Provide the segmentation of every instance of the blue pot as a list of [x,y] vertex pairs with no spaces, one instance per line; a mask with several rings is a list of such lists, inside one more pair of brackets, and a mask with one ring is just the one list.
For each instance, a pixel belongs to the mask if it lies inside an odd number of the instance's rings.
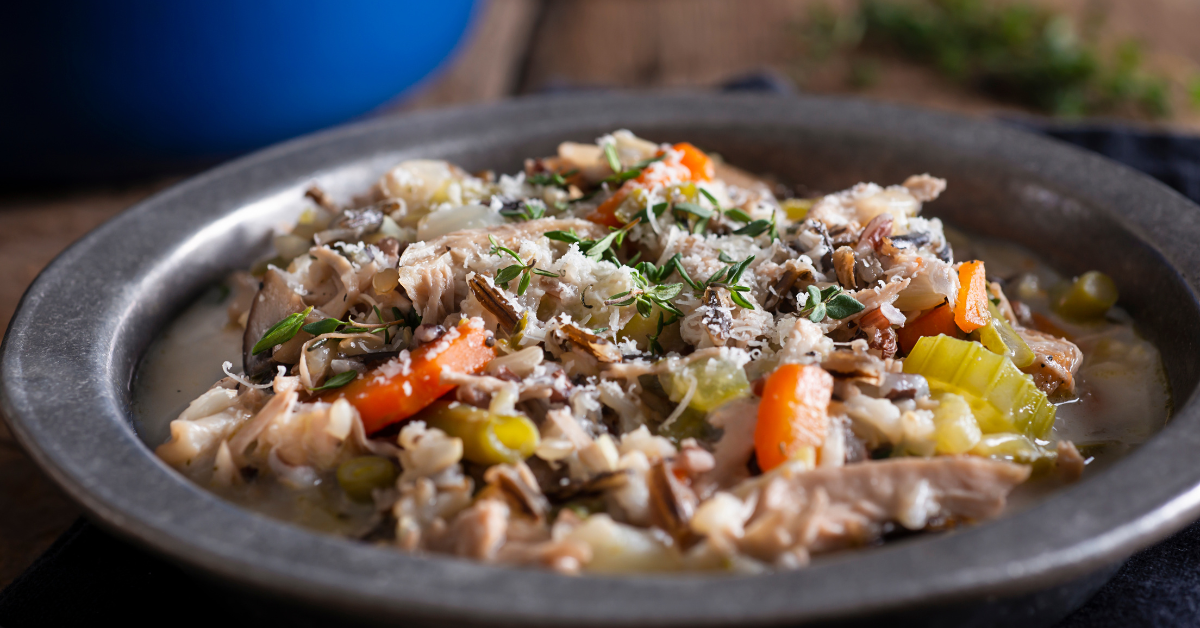
[[0,160],[9,179],[15,171],[36,177],[57,172],[98,173],[153,169],[241,152],[357,117],[397,96],[432,72],[453,51],[468,26],[475,0],[287,0],[117,0],[82,2],[47,0],[14,4],[0,15]]

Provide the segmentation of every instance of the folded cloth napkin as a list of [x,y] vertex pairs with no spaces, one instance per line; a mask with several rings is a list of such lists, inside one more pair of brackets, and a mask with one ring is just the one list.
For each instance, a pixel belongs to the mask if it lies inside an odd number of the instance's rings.
[[[279,606],[247,597],[188,573],[174,565],[109,535],[81,519],[21,576],[0,593],[0,626],[11,628],[42,626],[79,626],[91,621],[116,620],[132,625],[162,623],[171,626],[258,626],[280,623]],[[1200,521],[1158,545],[1142,551],[1125,563],[1111,580],[1080,609],[1061,622],[1057,628],[1200,627]],[[1081,146],[1146,172],[1200,203],[1200,139],[1112,126],[1064,127],[1022,121],[1009,123]],[[285,622],[291,627],[332,624],[308,615],[296,614]]]

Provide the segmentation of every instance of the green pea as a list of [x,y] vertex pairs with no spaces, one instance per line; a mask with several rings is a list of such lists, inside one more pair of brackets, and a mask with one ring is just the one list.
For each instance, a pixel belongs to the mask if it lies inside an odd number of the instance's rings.
[[1112,279],[1100,271],[1089,271],[1078,277],[1073,283],[1056,301],[1056,309],[1059,314],[1067,318],[1081,321],[1094,320],[1102,317],[1118,300],[1118,290]]
[[372,502],[372,489],[382,489],[390,487],[396,479],[396,470],[394,464],[387,458],[376,456],[361,456],[349,460],[341,464],[338,468],[336,474],[340,486],[352,500],[360,502]]

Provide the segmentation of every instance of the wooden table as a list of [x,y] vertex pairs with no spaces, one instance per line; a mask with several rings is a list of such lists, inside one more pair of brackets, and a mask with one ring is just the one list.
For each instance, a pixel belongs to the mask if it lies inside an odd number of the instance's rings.
[[[868,89],[854,90],[844,82],[845,68],[835,62],[816,69],[799,62],[795,33],[814,3],[801,0],[492,0],[479,14],[471,39],[436,80],[379,112],[381,116],[453,104],[490,102],[514,95],[567,87],[646,88],[711,86],[740,75],[769,70],[812,91],[856,94],[980,115],[1014,110],[952,85],[922,69],[894,59],[880,59],[880,80]],[[48,191],[0,194],[0,325],[5,328],[22,293],[43,266],[73,241],[128,206],[179,180],[175,178],[68,192]],[[81,512],[24,455],[0,420],[0,588],[6,585],[30,564]],[[1200,61],[1200,38],[1192,36],[1194,25],[1200,23],[1200,3],[1189,0],[1109,0],[1111,36],[1138,36],[1149,44],[1153,61],[1160,66]],[[1050,3],[1078,14],[1090,0],[1054,0]],[[1200,119],[1193,113],[1173,122],[1177,126],[1200,130]],[[844,9],[849,0],[826,3]]]

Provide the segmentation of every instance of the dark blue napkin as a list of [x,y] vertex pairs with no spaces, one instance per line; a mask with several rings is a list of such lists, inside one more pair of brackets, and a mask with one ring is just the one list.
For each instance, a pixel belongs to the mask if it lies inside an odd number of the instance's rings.
[[[0,627],[13,628],[40,626],[79,626],[98,621],[117,620],[130,625],[206,626],[260,626],[280,623],[280,607],[235,593],[187,573],[178,567],[99,530],[81,519],[21,576],[0,593]],[[1058,628],[1115,628],[1138,627],[1171,628],[1200,626],[1200,523],[1196,523],[1171,538],[1132,557],[1104,587],[1079,610],[1060,623]],[[1081,146],[1146,172],[1200,203],[1200,139],[1112,126],[1064,127],[1010,120],[1018,126]],[[308,615],[287,617],[288,626],[335,625]],[[730,85],[740,89],[764,90],[759,84]]]

